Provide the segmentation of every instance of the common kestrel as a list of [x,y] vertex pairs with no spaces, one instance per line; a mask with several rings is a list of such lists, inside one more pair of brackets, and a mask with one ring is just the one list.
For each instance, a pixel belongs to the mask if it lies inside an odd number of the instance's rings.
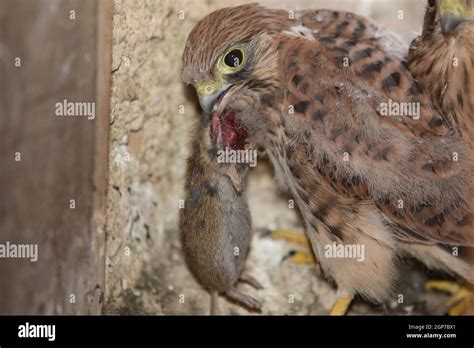
[[[410,72],[404,59],[407,50],[395,37],[382,33],[375,23],[352,13],[323,10],[298,12],[291,16],[287,11],[270,9],[253,4],[217,10],[200,21],[189,35],[183,55],[182,80],[196,88],[200,103],[207,115],[216,146],[240,149],[248,142],[264,148],[274,167],[277,178],[293,195],[303,218],[307,235],[323,271],[337,283],[339,299],[333,307],[333,314],[343,313],[356,293],[373,302],[385,302],[393,293],[398,279],[397,264],[401,258],[410,257],[418,259],[430,268],[442,270],[474,282],[473,266],[463,256],[463,248],[474,246],[474,234],[472,228],[471,186],[472,160],[469,145],[453,128],[447,116],[439,112]],[[327,253],[331,246],[363,246],[364,258]]]

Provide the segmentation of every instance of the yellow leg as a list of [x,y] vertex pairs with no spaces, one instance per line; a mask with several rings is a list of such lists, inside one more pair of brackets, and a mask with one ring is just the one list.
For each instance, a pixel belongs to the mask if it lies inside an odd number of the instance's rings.
[[425,290],[430,291],[435,290],[453,294],[459,291],[461,287],[460,286],[460,285],[454,282],[450,281],[444,281],[438,280],[440,281],[428,281],[425,285]]
[[318,267],[317,266],[316,258],[312,252],[299,251],[295,250],[291,250],[288,254],[283,257],[282,261],[286,261],[287,260],[294,264],[303,265],[308,265],[314,268]]
[[293,245],[302,246],[308,248],[310,248],[310,244],[308,238],[303,234],[291,231],[285,230],[277,230],[271,232],[270,235],[272,239],[280,240],[284,240],[288,242]]
[[[289,244],[304,248],[307,251],[295,250],[291,250],[288,254],[283,257],[282,261],[289,260],[291,263],[309,265],[314,268],[317,267],[317,261],[313,252],[312,253],[311,245],[308,238],[303,234],[286,230],[270,231],[270,238],[278,240],[284,240],[290,243]],[[330,312],[330,315],[335,316],[340,316],[345,315],[354,297],[353,293],[349,295],[345,294],[340,296],[333,306]]]
[[292,263],[300,265],[309,265],[315,268],[317,265],[316,259],[312,251],[310,243],[308,239],[304,234],[286,230],[276,230],[270,232],[270,238],[277,240],[282,240],[286,241],[290,244],[306,250],[291,250],[288,254],[283,257],[282,262],[287,260]]
[[469,289],[454,282],[450,281],[446,281],[428,281],[425,285],[425,289],[429,291],[435,290],[447,293],[452,296],[447,300],[445,304],[449,309],[449,314],[455,316],[459,315],[466,314],[470,302],[473,298],[473,292]]
[[354,295],[350,294],[351,295],[346,295],[337,299],[332,308],[329,314],[329,315],[334,316],[341,316],[345,315],[354,297]]

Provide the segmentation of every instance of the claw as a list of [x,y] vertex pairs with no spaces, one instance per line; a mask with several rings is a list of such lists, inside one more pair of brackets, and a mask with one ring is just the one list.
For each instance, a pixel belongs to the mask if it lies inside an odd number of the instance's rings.
[[234,288],[232,288],[226,292],[226,295],[230,298],[239,303],[242,304],[252,310],[260,311],[261,307],[261,303],[250,295],[244,294]]
[[425,290],[430,291],[435,290],[445,292],[450,294],[454,294],[459,291],[461,287],[456,283],[449,281],[429,281],[425,283]]
[[305,265],[309,265],[314,268],[318,267],[317,266],[317,262],[315,257],[313,253],[309,252],[299,251],[295,250],[291,250],[282,258],[282,262],[288,260],[292,263],[294,264]]
[[269,233],[271,238],[273,239],[280,240],[284,240],[290,243],[290,244],[302,246],[309,248],[310,248],[310,244],[308,238],[303,234],[286,230],[275,230],[277,231],[272,231]]
[[276,230],[274,231],[269,231],[268,234],[272,239],[278,240],[282,240],[286,241],[290,244],[301,248],[307,249],[307,251],[292,250],[282,258],[282,262],[288,259],[291,263],[298,264],[309,265],[316,268],[317,264],[316,259],[312,251],[310,242],[307,237],[303,234],[291,231],[285,230]]
[[469,303],[473,297],[473,292],[466,287],[460,285],[454,282],[450,281],[429,281],[425,284],[425,288],[428,292],[433,290],[447,293],[451,295],[449,299],[444,303],[448,309],[449,315],[458,316],[463,314],[467,314],[467,310]]

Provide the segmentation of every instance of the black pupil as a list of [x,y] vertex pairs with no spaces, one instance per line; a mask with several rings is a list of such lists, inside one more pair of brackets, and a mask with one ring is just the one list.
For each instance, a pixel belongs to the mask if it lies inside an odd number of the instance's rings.
[[243,58],[243,56],[242,51],[235,49],[237,50],[233,50],[228,53],[227,54],[224,59],[225,64],[230,67],[237,67],[241,65]]

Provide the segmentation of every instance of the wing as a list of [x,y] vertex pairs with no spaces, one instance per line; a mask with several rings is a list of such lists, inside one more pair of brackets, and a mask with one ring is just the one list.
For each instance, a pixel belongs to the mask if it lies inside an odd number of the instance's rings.
[[303,131],[293,134],[290,146],[306,149],[307,160],[314,165],[324,181],[340,196],[353,199],[355,203],[373,204],[384,216],[387,224],[392,226],[397,238],[405,241],[432,244],[437,243],[453,245],[474,245],[474,240],[471,226],[472,214],[469,204],[470,154],[465,143],[450,131],[441,115],[429,105],[429,100],[408,71],[403,61],[369,40],[358,41],[341,36],[316,33],[308,34],[308,30],[299,27],[293,31],[278,36],[281,75],[286,88],[284,107],[293,112],[292,121],[304,124]]
[[313,31],[317,31],[318,35],[324,35],[330,37],[338,37],[347,40],[357,41],[359,44],[366,43],[376,47],[381,48],[401,59],[407,54],[407,46],[396,34],[386,31],[379,27],[377,23],[366,17],[361,16],[351,12],[320,9],[313,11],[302,11],[299,18],[303,26],[307,27]]

